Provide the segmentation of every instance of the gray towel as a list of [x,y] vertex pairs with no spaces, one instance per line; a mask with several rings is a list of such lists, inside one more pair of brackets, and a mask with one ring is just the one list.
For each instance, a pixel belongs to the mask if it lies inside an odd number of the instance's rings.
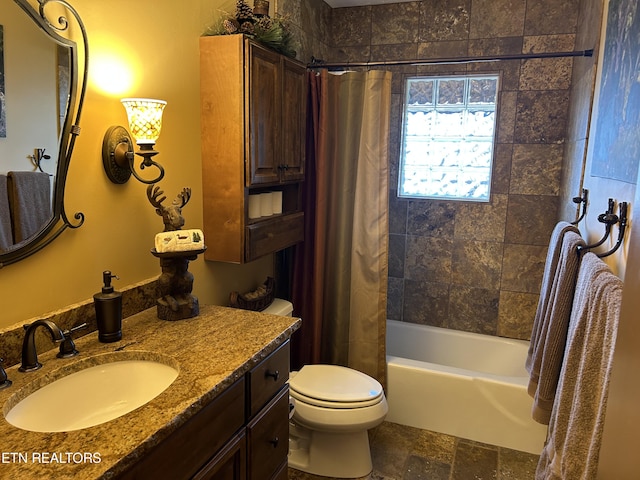
[[572,231],[567,231],[562,238],[562,244],[555,275],[548,296],[548,302],[540,328],[539,341],[537,347],[532,356],[528,393],[535,398],[532,409],[532,419],[548,426],[554,401],[564,353],[580,259],[576,247],[586,245],[580,235]]
[[602,260],[592,253],[586,253],[581,260],[562,369],[550,422],[548,437],[540,457],[536,473],[536,480],[588,480],[596,478],[597,466],[608,393],[608,388],[619,319],[623,285],[622,281],[614,275]]
[[18,243],[29,238],[35,234],[48,223],[52,216],[50,191],[51,191],[49,176],[45,173],[39,172],[8,172],[8,189],[14,239],[14,243]]
[[544,339],[543,328],[548,317],[548,311],[551,307],[549,299],[554,280],[556,276],[558,261],[561,252],[563,235],[570,230],[579,235],[579,230],[573,225],[567,222],[562,221],[557,224],[554,229],[551,236],[548,248],[541,288],[540,295],[534,321],[528,353],[525,365],[528,372],[531,373],[536,353],[542,351]]
[[7,185],[7,179],[6,175],[0,175],[0,251],[6,251],[13,243],[13,237],[9,204]]

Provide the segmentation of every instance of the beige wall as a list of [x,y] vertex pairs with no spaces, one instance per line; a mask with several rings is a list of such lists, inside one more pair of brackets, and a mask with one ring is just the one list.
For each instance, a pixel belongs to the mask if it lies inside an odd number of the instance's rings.
[[[199,228],[202,224],[202,210],[199,105],[199,63],[198,38],[206,27],[221,11],[233,11],[235,3],[231,0],[196,0],[178,5],[172,0],[109,1],[76,0],[72,3],[85,22],[90,42],[90,74],[85,106],[81,120],[82,131],[77,141],[69,173],[65,204],[69,216],[80,210],[86,217],[85,224],[77,230],[67,230],[52,244],[26,260],[0,269],[0,328],[88,299],[101,288],[101,272],[108,268],[120,277],[114,284],[121,287],[156,277],[160,272],[158,260],[150,254],[155,234],[162,230],[162,222],[146,199],[145,186],[133,180],[124,185],[113,185],[107,178],[102,168],[101,147],[104,132],[110,125],[126,125],[126,114],[118,99],[127,96],[148,96],[167,100],[163,130],[156,149],[161,153],[156,158],[166,168],[166,177],[160,184],[170,200],[186,185],[193,189],[192,199],[183,211],[187,222],[185,228]],[[200,258],[191,264],[190,269],[195,275],[194,292],[202,303],[224,304],[231,290],[246,291],[258,285],[272,269],[271,256],[244,266],[205,262]],[[112,59],[119,60],[122,70],[117,79],[131,75],[136,81],[119,91],[108,93],[98,87],[108,73],[99,68]]]

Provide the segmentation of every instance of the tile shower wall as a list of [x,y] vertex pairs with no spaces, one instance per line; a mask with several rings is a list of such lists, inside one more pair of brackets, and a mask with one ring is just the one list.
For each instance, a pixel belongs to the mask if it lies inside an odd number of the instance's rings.
[[[560,186],[573,59],[551,59],[421,67],[388,67],[394,72],[391,150],[390,235],[388,317],[392,319],[515,338],[529,338],[538,297],[549,236],[558,218]],[[433,0],[331,10],[331,61],[372,61],[565,51],[574,49],[578,0]],[[401,127],[402,81],[405,75],[470,73],[475,72],[499,72],[502,84],[490,203],[454,202],[399,199],[396,194]]]
[[[596,63],[595,59],[582,59],[575,62],[572,75],[572,87],[569,120],[567,127],[565,150],[565,164],[561,186],[561,198],[570,199],[578,194],[583,186],[583,172],[586,166],[585,161],[589,132],[589,125],[596,80]],[[597,56],[600,41],[601,25],[605,3],[601,0],[581,0],[576,37],[576,49],[585,49],[594,48]],[[575,204],[567,201],[561,203],[561,217],[567,218],[576,211]],[[593,187],[587,183],[587,187],[591,188],[592,199],[594,192]],[[584,228],[584,223],[580,226]]]

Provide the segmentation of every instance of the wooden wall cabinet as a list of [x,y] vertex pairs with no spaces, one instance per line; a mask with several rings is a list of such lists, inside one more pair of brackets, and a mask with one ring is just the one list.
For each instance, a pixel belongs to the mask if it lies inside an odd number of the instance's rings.
[[[266,48],[242,35],[200,37],[201,97],[201,120],[204,230],[207,247],[204,257],[208,260],[244,263],[303,241],[302,182],[304,178],[306,111],[306,67],[300,63]],[[282,214],[253,219],[249,218],[249,195],[271,191],[282,192],[283,200]]]
[[287,478],[289,394],[288,387],[290,346],[288,341],[219,395],[186,423],[153,449],[119,479],[158,478],[205,480],[282,480]]

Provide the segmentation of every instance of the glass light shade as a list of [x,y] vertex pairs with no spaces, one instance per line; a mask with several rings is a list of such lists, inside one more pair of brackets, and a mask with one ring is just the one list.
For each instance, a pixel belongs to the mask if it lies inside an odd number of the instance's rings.
[[162,123],[162,114],[163,110],[166,105],[167,101],[143,98],[126,98],[121,100],[126,110],[131,133],[136,140],[137,144],[155,144],[160,134]]

